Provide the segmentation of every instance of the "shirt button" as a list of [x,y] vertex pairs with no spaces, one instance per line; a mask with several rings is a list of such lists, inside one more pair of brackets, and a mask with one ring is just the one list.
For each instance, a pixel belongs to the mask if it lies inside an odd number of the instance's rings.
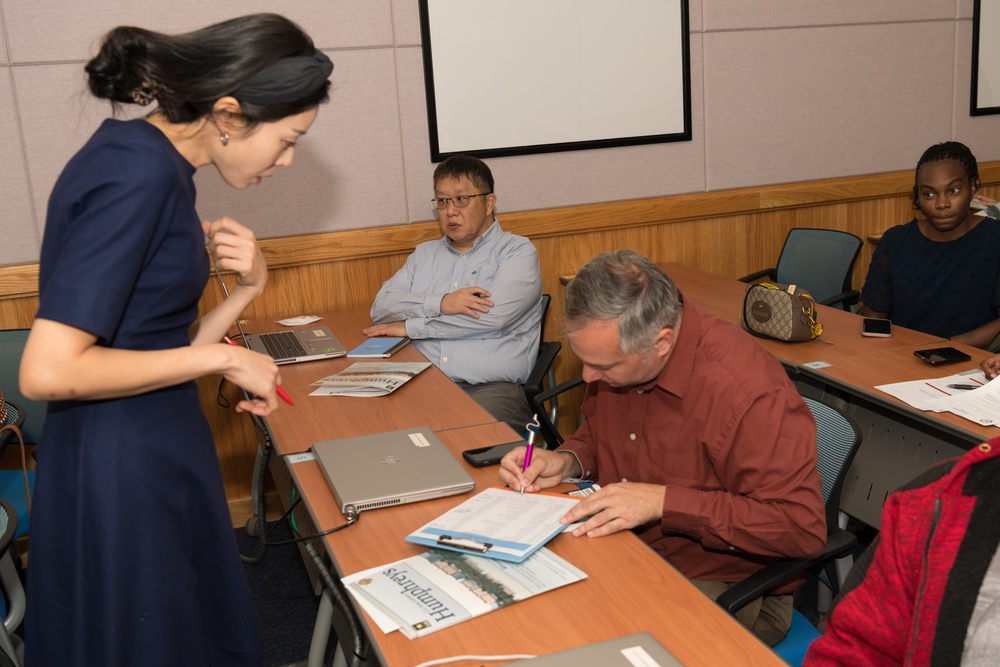
[[643,394],[645,390],[639,389],[637,391],[638,394]]
[[458,283],[456,282],[454,282],[453,285],[453,287],[458,287]]
[[447,362],[448,360],[448,358],[446,357],[442,357],[442,362]]
[[624,483],[628,482],[627,478],[623,477],[621,480],[622,483]]
[[637,437],[635,433],[631,433],[629,436],[629,438],[630,440],[634,441],[638,438]]

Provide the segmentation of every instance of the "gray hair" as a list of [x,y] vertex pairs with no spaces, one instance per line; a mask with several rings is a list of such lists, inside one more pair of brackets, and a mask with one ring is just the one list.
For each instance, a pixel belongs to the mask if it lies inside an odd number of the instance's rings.
[[619,250],[601,254],[589,261],[567,285],[565,304],[566,330],[571,332],[593,320],[618,320],[621,353],[631,354],[653,345],[659,330],[675,327],[682,309],[679,293],[672,280],[655,264],[644,256],[631,250]]

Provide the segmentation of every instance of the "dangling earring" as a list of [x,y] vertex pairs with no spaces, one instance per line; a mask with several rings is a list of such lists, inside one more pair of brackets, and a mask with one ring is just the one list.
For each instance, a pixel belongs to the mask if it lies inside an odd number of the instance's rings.
[[228,132],[222,132],[219,137],[220,141],[221,142],[223,146],[227,146],[229,142],[230,136]]

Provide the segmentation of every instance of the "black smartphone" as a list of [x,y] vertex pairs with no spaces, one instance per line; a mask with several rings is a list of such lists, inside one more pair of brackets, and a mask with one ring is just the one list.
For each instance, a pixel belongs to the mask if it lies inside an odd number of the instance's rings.
[[950,347],[937,348],[914,351],[914,355],[930,365],[941,365],[960,362],[970,361],[971,357],[967,354],[957,349]]
[[519,441],[478,448],[471,449],[463,451],[463,458],[474,467],[482,467],[499,464],[500,460],[509,452],[516,447],[521,446],[526,446],[526,442],[522,440]]
[[891,337],[892,333],[891,321],[887,319],[873,318],[862,318],[862,335],[870,337]]

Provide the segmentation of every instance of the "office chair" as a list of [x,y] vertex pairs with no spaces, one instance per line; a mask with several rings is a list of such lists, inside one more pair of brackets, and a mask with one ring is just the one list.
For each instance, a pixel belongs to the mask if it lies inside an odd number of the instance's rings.
[[[817,426],[817,446],[819,456],[816,467],[822,479],[822,496],[825,504],[828,536],[826,549],[820,556],[810,559],[784,559],[771,564],[728,590],[717,599],[717,603],[731,614],[763,594],[804,571],[812,573],[836,595],[842,582],[837,572],[836,560],[852,555],[856,540],[856,536],[840,526],[839,517],[840,496],[846,474],[861,442],[861,432],[849,417],[835,408],[812,398],[802,397],[813,413]],[[774,647],[774,651],[792,666],[800,665],[810,643],[820,635],[809,621],[794,609],[792,627],[784,640]]]
[[558,430],[557,421],[551,416],[551,405],[557,401],[559,396],[586,384],[582,377],[578,376],[550,388],[535,395],[531,400],[533,410],[538,416],[540,433],[544,441],[545,449],[555,449],[562,445],[565,439]]
[[[542,308],[542,315],[540,331],[540,343],[537,357],[532,369],[524,385],[524,390],[529,406],[534,407],[534,398],[543,391],[545,385],[551,387],[555,386],[555,376],[554,361],[562,346],[561,342],[555,341],[545,341],[545,326],[551,298],[549,294],[543,294],[541,298]],[[553,423],[557,422],[558,416],[558,402],[554,397],[547,408],[549,420]]]
[[12,505],[0,497],[0,588],[5,602],[3,622],[0,626],[0,652],[6,660],[5,664],[21,667],[23,659],[23,642],[14,633],[20,625],[24,617],[26,605],[25,592],[11,553],[11,544],[17,530],[17,515]]
[[848,311],[858,303],[859,292],[851,288],[853,268],[863,243],[859,237],[843,231],[809,228],[794,228],[789,231],[776,266],[762,270],[740,278],[741,282],[752,283],[766,277],[778,283],[793,284],[805,289],[817,303],[830,306],[837,305]]
[[[0,386],[9,404],[17,405],[23,423],[19,425],[26,445],[37,444],[39,440],[46,413],[46,403],[27,399],[20,393],[18,374],[24,348],[30,329],[16,329],[12,330],[0,330]],[[15,506],[19,519],[17,538],[29,531],[30,525],[21,470],[0,471],[0,494]],[[7,442],[0,441],[0,454],[8,442],[14,442],[13,435],[8,432],[1,437],[7,436]],[[28,470],[29,483],[33,485],[34,471]]]

